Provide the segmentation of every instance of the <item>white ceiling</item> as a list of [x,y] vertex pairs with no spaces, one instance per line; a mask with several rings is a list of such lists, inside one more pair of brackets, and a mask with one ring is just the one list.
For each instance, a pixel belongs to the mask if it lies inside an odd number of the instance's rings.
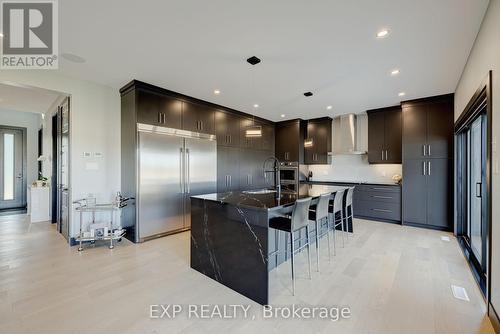
[[26,112],[45,113],[61,95],[59,93],[48,90],[37,88],[23,87],[15,85],[4,84],[0,83],[0,109],[18,111]]
[[[446,93],[454,91],[485,12],[489,0],[379,0],[335,1],[259,0],[251,1],[229,0],[200,1],[188,0],[171,1],[159,0],[143,1],[121,0],[66,0],[59,2],[60,24],[60,52],[72,53],[87,59],[85,64],[72,63],[63,59],[60,64],[61,72],[118,88],[134,78],[175,91],[275,120],[280,120],[280,114],[286,114],[286,119],[298,117],[307,118],[361,111],[400,103],[399,91],[407,92],[403,100]],[[390,29],[389,37],[378,40],[374,35],[381,27]],[[244,61],[255,54],[263,62],[253,68]],[[399,76],[391,77],[389,73],[394,67],[402,70]],[[305,98],[302,94],[307,91],[315,92],[313,97]],[[213,94],[214,89],[221,89],[219,97]],[[257,102],[261,107],[255,111],[252,106]],[[333,105],[333,110],[326,110],[326,105]]]

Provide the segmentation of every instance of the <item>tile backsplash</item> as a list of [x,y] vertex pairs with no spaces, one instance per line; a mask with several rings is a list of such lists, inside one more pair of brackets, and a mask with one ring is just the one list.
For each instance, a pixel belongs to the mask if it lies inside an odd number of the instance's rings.
[[392,182],[392,176],[396,174],[402,175],[402,164],[368,164],[367,155],[333,155],[331,165],[312,165],[308,166],[309,171],[312,171],[314,181],[348,181],[381,182]]

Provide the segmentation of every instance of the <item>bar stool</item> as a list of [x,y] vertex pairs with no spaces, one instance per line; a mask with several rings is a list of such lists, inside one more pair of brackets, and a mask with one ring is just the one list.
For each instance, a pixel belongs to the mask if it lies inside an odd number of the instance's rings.
[[333,201],[330,201],[329,209],[329,213],[331,217],[332,229],[334,236],[334,255],[336,255],[336,242],[337,244],[336,235],[336,230],[338,226],[341,226],[342,232],[342,247],[346,246],[345,245],[344,236],[343,212],[343,198],[346,190],[339,190],[334,193],[334,197]]
[[[283,231],[289,234],[291,243],[291,264],[292,286],[292,292],[295,296],[295,268],[294,257],[295,253],[307,246],[309,274],[309,279],[311,279],[311,266],[310,251],[309,228],[309,222],[308,218],[309,214],[309,209],[312,197],[305,198],[296,200],[292,212],[290,216],[280,216],[271,218],[269,222],[269,227],[281,231]],[[295,250],[294,241],[294,234],[305,228],[306,230],[306,243]],[[276,250],[276,260],[278,255],[279,250]]]
[[[328,243],[328,250],[329,260],[331,260],[330,238],[329,227],[329,212],[328,208],[331,197],[331,192],[326,194],[320,195],[318,202],[314,208],[309,210],[309,220],[315,221],[316,237],[317,268],[318,273],[319,271],[319,256],[320,250],[319,241],[323,236],[327,235]],[[321,232],[321,228],[323,227],[323,223],[326,223],[326,232]]]
[[[354,187],[349,187],[347,191],[346,199],[344,209],[344,215],[343,215],[345,223],[345,230],[347,233],[347,238],[349,238],[349,220],[352,220],[353,223],[353,197]],[[352,228],[352,233],[354,232],[353,229],[353,225]]]

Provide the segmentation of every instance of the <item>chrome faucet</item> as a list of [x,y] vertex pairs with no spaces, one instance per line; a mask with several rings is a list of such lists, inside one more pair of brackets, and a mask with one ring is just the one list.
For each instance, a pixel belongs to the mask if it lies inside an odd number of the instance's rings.
[[[265,179],[267,179],[267,174],[270,173],[275,173],[275,181],[276,197],[279,199],[281,196],[281,191],[280,170],[280,161],[275,157],[269,157],[264,161],[263,166],[263,171]],[[273,161],[274,163],[272,169],[266,169],[266,166],[269,161]]]

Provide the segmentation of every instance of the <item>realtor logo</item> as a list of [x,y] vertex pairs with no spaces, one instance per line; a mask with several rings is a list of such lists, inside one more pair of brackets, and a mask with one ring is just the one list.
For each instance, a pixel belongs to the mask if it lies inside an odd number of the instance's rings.
[[57,55],[58,49],[57,8],[57,4],[55,0],[47,0],[45,1],[33,1],[29,2],[19,1],[1,1],[1,9],[3,40],[2,47],[1,64],[0,68],[5,69],[58,69],[58,59]]

